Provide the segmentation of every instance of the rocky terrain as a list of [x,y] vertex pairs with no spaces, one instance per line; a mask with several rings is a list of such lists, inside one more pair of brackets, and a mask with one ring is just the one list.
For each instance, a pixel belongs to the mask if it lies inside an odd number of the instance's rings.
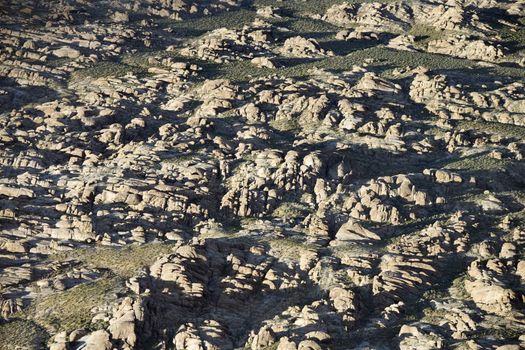
[[515,350],[525,348],[525,2],[521,0],[352,0],[101,0],[0,0],[0,349],[102,350],[121,349],[211,350],[482,349]]

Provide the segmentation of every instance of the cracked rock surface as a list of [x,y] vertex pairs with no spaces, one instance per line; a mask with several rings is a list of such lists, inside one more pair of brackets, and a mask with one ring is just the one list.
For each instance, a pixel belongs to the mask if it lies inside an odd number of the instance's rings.
[[91,1],[79,0],[21,1],[0,0],[0,350],[112,350],[155,349],[178,350],[518,349],[525,348],[525,2],[490,0],[345,1],[341,0],[143,0]]

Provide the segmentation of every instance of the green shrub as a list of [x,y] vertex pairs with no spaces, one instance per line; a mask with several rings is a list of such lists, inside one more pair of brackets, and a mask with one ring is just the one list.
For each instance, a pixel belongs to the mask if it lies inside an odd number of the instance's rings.
[[14,320],[0,324],[0,350],[26,350],[45,349],[47,340],[49,336],[45,329],[34,322],[29,320],[19,319]]

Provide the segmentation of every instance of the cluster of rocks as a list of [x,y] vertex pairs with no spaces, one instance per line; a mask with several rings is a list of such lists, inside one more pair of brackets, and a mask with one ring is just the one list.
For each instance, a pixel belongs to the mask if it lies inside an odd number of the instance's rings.
[[466,87],[452,85],[444,75],[432,74],[426,70],[418,70],[410,87],[410,97],[416,102],[425,104],[426,109],[444,119],[460,119],[473,118],[491,122],[523,126],[523,112],[522,103],[524,94],[523,83],[519,82],[512,82],[507,85],[499,83],[500,87],[492,89],[485,88],[481,90],[473,91],[474,89]]
[[[321,18],[326,21],[337,26],[347,28],[336,35],[337,39],[343,40],[356,39],[377,40],[388,35],[403,33],[388,42],[388,47],[398,50],[411,51],[422,51],[481,61],[493,62],[508,60],[505,56],[507,49],[499,45],[486,42],[497,33],[497,27],[485,19],[484,12],[492,11],[491,16],[501,16],[500,22],[507,24],[505,17],[515,13],[510,5],[488,1],[482,1],[475,4],[458,1],[450,1],[445,4],[438,1],[410,2],[405,1],[388,2],[354,3],[345,2],[331,6]],[[435,32],[439,39],[418,43],[420,38],[415,36],[422,28],[428,33]],[[518,59],[509,58],[515,62],[522,62]]]
[[428,43],[428,52],[448,55],[463,58],[487,61],[495,61],[503,56],[503,51],[499,48],[493,45],[486,43],[481,40],[468,40],[468,38],[464,36],[457,36],[441,40],[433,40]]
[[[0,350],[21,348],[7,330],[13,325],[29,325],[45,334],[43,348],[96,350],[156,348],[184,350],[224,349],[281,350],[390,348],[411,349],[514,349],[525,345],[523,320],[525,280],[523,202],[525,83],[515,77],[493,76],[474,77],[460,69],[428,69],[419,65],[448,54],[447,61],[517,74],[520,48],[506,46],[501,27],[521,34],[525,4],[486,0],[446,1],[342,2],[317,15],[297,10],[308,3],[289,1],[262,7],[231,0],[85,2],[70,0],[35,4],[22,1],[9,8],[0,7],[0,309]],[[402,49],[391,62],[368,58],[368,54]],[[242,23],[221,22],[235,10]],[[75,295],[83,305],[68,306]],[[380,46],[356,52],[359,45]],[[402,57],[408,67],[395,64]]]
[[145,23],[145,19],[166,18],[177,20],[197,16],[206,16],[214,13],[236,9],[240,5],[238,1],[223,0],[209,1],[197,0],[193,1],[181,0],[176,2],[164,0],[159,2],[151,0],[130,3],[126,2],[119,2],[103,1],[97,4],[93,4],[75,0],[66,2],[52,1],[44,3],[35,3],[28,1],[17,2],[8,0],[1,13],[6,16],[21,15],[37,20],[48,21],[59,21],[63,23],[80,23],[86,20],[92,19],[97,9],[104,9],[108,13],[101,19],[107,23],[127,23],[141,18]]
[[[138,345],[138,340],[153,335],[162,337],[164,346],[172,346],[176,349],[231,349],[243,345],[257,350],[276,343],[281,349],[319,349],[333,338],[332,332],[342,337],[341,330],[353,324],[361,312],[358,295],[333,281],[329,293],[321,298],[313,289],[309,292],[304,290],[322,282],[323,277],[318,275],[324,267],[310,258],[308,264],[288,263],[280,262],[266,252],[263,246],[208,240],[177,247],[172,254],[162,257],[149,268],[149,273],[130,280],[127,286],[137,294],[133,297],[127,297],[115,304],[106,331],[84,332],[81,337],[75,336],[80,330],[67,334],[58,334],[52,342],[51,348],[73,344],[84,344],[88,347],[97,346],[101,349],[110,349],[114,346],[133,348]],[[282,298],[286,295],[289,301],[302,302],[302,298],[309,298],[312,302],[302,307],[291,305]],[[254,332],[247,334],[247,328],[273,318]],[[322,330],[318,328],[318,320],[332,325]],[[209,311],[210,297],[213,301],[215,311]]]
[[[334,52],[322,48],[316,40],[297,36],[290,37],[283,40],[283,28],[277,28],[272,24],[257,18],[252,24],[237,30],[225,28],[221,28],[211,31],[179,50],[182,55],[188,56],[220,63],[236,60],[251,60],[254,65],[264,68],[276,68],[272,60],[278,55],[286,57],[301,58],[311,58],[333,56]],[[177,47],[170,48],[176,51]]]
[[179,52],[183,55],[194,57],[219,63],[227,62],[233,60],[263,58],[272,55],[271,50],[271,45],[274,40],[274,30],[271,24],[263,21],[256,21],[250,26],[246,26],[240,30],[234,30],[226,28],[222,28],[211,31],[190,44],[190,46],[182,48]]
[[324,49],[320,47],[318,42],[313,39],[307,39],[300,36],[296,36],[286,39],[280,51],[283,56],[290,57],[309,58],[313,57],[326,56],[332,56],[333,52]]

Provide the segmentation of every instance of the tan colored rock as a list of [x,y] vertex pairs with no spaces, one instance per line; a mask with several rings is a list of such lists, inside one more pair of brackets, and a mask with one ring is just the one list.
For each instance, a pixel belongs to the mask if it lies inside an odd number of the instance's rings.
[[331,56],[334,54],[330,51],[327,51],[321,48],[318,42],[313,39],[307,39],[303,37],[299,36],[295,36],[287,39],[280,50],[284,56],[295,57],[306,57],[306,58],[322,56]]
[[110,341],[110,335],[104,330],[99,330],[90,334],[87,339],[85,349],[88,350],[112,350],[112,345]]
[[265,349],[275,343],[275,336],[271,328],[266,327],[262,327],[259,331],[254,337],[252,341],[251,348],[253,350],[260,350]]
[[335,237],[337,241],[345,242],[360,241],[376,241],[381,240],[381,237],[375,233],[365,228],[360,224],[351,218],[350,220],[341,226],[337,232]]
[[512,311],[514,304],[518,302],[518,297],[514,291],[497,284],[488,281],[478,280],[471,281],[467,280],[465,283],[465,287],[478,307],[485,311],[501,315],[505,315]]
[[251,63],[260,68],[265,68],[274,69],[277,67],[276,66],[269,58],[263,57],[256,57],[251,60]]
[[471,40],[464,36],[458,36],[441,40],[436,40],[429,42],[427,50],[430,52],[448,55],[475,60],[480,60],[493,62],[502,57],[503,57],[503,53],[501,49],[497,47],[480,40]]
[[69,47],[64,46],[60,48],[53,51],[54,55],[60,58],[67,58],[74,59],[78,58],[81,54],[79,50]]

